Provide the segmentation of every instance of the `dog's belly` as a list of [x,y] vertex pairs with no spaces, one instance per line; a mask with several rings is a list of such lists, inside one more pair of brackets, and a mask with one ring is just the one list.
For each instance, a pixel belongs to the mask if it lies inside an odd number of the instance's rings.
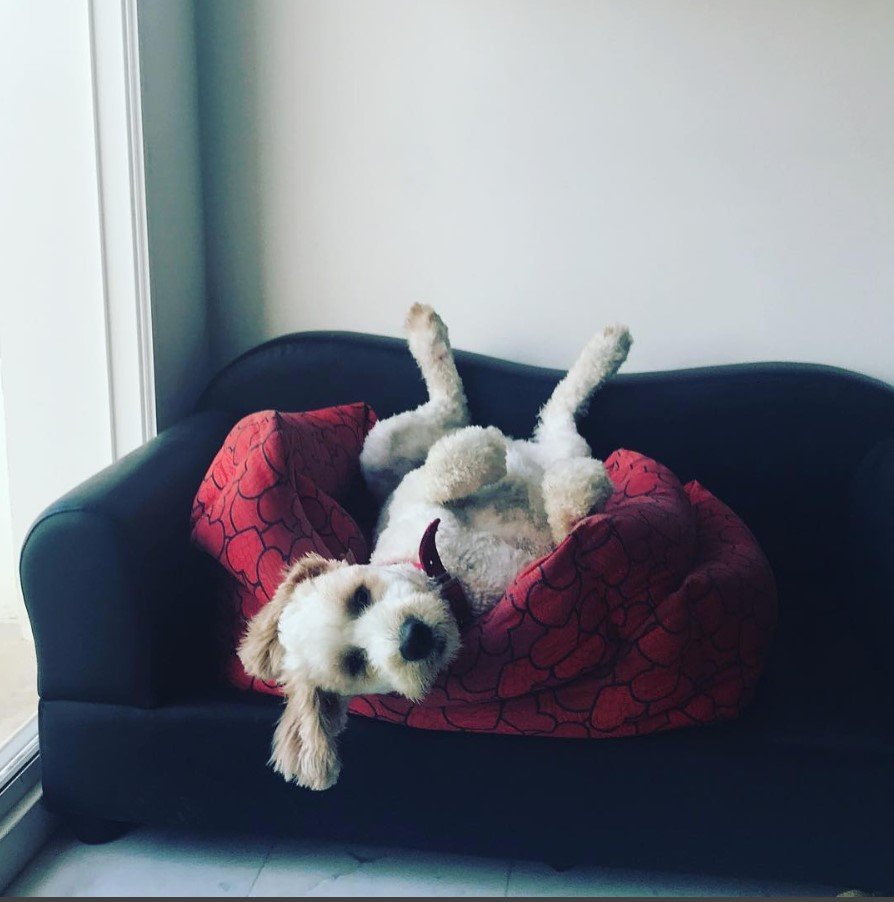
[[522,568],[553,549],[552,537],[543,508],[539,474],[530,461],[520,461],[511,450],[506,460],[510,470],[505,478],[460,501],[442,505],[418,502],[410,492],[396,491],[383,511],[371,563],[381,565],[402,561],[416,561],[421,537],[434,518],[442,520],[437,537],[437,546],[444,565],[462,583],[475,614],[480,614],[492,607]]
[[536,493],[528,484],[510,475],[498,483],[483,489],[468,498],[450,505],[452,512],[463,529],[477,535],[484,534],[500,540],[513,547],[533,553],[541,552],[550,543],[550,534],[538,486]]
[[538,558],[552,550],[551,535],[540,531],[530,517],[530,511],[515,509],[496,512],[490,509],[483,508],[454,515],[445,533],[441,557],[447,569],[463,583],[475,613],[479,614],[489,609],[500,599],[519,571]]

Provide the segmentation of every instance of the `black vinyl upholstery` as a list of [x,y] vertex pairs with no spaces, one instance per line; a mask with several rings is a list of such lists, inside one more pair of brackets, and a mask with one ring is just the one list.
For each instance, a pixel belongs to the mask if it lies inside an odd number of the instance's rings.
[[[635,739],[584,741],[428,733],[353,718],[343,740],[344,772],[337,787],[319,795],[286,785],[264,765],[279,703],[214,686],[213,565],[189,546],[189,509],[200,478],[231,425],[244,413],[267,408],[299,410],[364,399],[383,417],[422,402],[424,387],[402,341],[349,333],[304,333],[269,342],[226,367],[209,385],[195,414],[68,494],[40,517],[25,543],[20,570],[39,657],[41,742],[46,801],[57,812],[133,822],[210,824],[544,859],[789,877],[879,888],[894,887],[890,818],[894,789],[894,712],[890,703],[894,602],[894,389],[869,378],[824,366],[759,364],[619,376],[595,399],[580,428],[599,456],[624,446],[660,459],[685,480],[696,478],[745,518],[769,554],[780,585],[780,622],[768,668],[753,706],[737,722]],[[474,419],[523,437],[562,373],[458,353]]]

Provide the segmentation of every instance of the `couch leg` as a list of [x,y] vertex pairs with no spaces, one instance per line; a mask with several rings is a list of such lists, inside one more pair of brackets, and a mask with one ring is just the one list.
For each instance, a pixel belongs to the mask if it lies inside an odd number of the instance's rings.
[[110,842],[123,836],[130,828],[130,824],[88,816],[72,816],[67,819],[68,824],[79,841],[88,845],[97,845]]
[[550,868],[559,873],[563,873],[572,869],[577,865],[577,861],[569,857],[559,854],[550,857],[545,862]]

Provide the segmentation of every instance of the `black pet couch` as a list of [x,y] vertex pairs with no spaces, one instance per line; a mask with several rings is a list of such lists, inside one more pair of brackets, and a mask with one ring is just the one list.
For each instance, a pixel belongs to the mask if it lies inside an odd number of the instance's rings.
[[[795,879],[894,890],[891,813],[894,796],[894,711],[890,662],[894,628],[894,388],[854,373],[808,364],[756,364],[619,376],[595,400],[580,429],[601,458],[617,447],[636,449],[670,466],[684,481],[695,477],[745,518],[771,560],[779,584],[779,625],[757,699],[738,721],[632,739],[568,740],[424,732],[354,717],[342,740],[344,771],[336,788],[317,794],[286,784],[265,765],[279,701],[237,692],[216,683],[215,563],[189,545],[189,515],[193,496],[212,457],[239,416],[262,409],[305,410],[364,399],[383,417],[424,401],[424,387],[402,341],[350,333],[305,333],[274,340],[240,357],[211,381],[194,414],[66,495],[40,516],[24,544],[20,570],[39,660],[40,736],[45,803],[88,842],[113,838],[128,824],[193,824],[544,860],[558,866],[580,863]],[[524,437],[561,373],[458,352],[473,419]]]

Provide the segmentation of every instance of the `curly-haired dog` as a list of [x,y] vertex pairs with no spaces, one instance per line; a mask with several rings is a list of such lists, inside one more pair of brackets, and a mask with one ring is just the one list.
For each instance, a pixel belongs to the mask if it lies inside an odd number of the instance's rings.
[[286,778],[312,789],[326,789],[336,782],[340,769],[335,737],[345,728],[348,702],[354,695],[397,692],[413,700],[421,699],[458,651],[462,622],[493,607],[520,569],[553,549],[581,519],[605,505],[613,485],[575,426],[575,416],[626,358],[632,340],[624,327],[611,327],[592,339],[542,409],[532,440],[512,440],[493,427],[470,426],[466,399],[443,322],[430,307],[415,304],[407,318],[408,345],[427,386],[429,400],[418,408],[381,421],[368,433],[360,459],[366,483],[383,504],[369,565],[311,555],[294,562],[274,597],[250,623],[239,652],[248,673],[282,685],[287,704],[275,732],[271,765]]

